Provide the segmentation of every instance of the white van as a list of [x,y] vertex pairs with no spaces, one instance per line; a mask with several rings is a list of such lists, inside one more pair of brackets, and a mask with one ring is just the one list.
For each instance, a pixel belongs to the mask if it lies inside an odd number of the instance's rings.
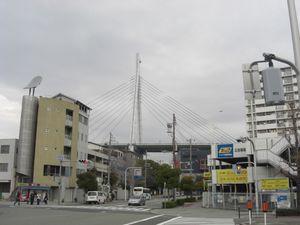
[[86,202],[87,204],[94,203],[101,204],[99,203],[104,204],[106,202],[107,198],[106,194],[104,192],[98,191],[88,191],[86,195]]

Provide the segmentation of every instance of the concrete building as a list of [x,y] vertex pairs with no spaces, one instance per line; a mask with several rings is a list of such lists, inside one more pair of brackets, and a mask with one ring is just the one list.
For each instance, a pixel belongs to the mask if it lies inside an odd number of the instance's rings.
[[102,146],[98,144],[90,142],[88,144],[88,152],[87,156],[88,162],[87,160],[86,168],[89,169],[95,168],[97,171],[97,179],[99,187],[99,189],[103,189],[103,185],[107,185],[108,165],[109,156]]
[[51,98],[40,97],[39,102],[36,132],[36,139],[34,157],[34,165],[33,182],[42,185],[50,186],[52,199],[58,199],[66,201],[73,201],[76,196],[76,172],[78,161],[78,155],[83,158],[87,156],[88,122],[89,108],[80,102],[64,95],[59,94]]
[[34,96],[31,95],[27,96],[23,96],[22,103],[22,110],[21,115],[19,135],[18,152],[16,171],[16,177],[18,182],[25,183],[32,183],[33,169],[33,164],[35,147],[36,129],[37,114],[38,106],[38,98]]
[[[109,172],[117,174],[118,180],[116,186],[120,187],[124,185],[124,173],[126,168],[135,166],[136,162],[138,158],[138,154],[132,152],[125,148],[119,149],[113,147],[103,146],[95,143],[89,142],[88,166],[88,169],[95,167],[98,173],[98,180],[99,188],[105,190],[103,191],[108,191],[110,188],[108,182],[108,174]],[[128,171],[128,184],[133,186],[134,182],[131,175],[132,171]]]
[[[230,193],[234,192],[234,200],[238,191],[245,193],[240,196],[239,202],[249,199],[254,200],[257,210],[262,201],[272,202],[272,207],[291,207],[294,201],[293,194],[293,182],[286,177],[286,174],[296,175],[296,173],[291,162],[292,157],[290,152],[291,144],[295,142],[294,135],[297,131],[300,124],[297,120],[298,114],[295,109],[299,107],[299,96],[296,75],[289,67],[280,68],[285,103],[280,105],[267,105],[264,98],[264,84],[262,72],[265,68],[254,66],[249,72],[249,65],[243,65],[243,76],[245,96],[246,116],[246,120],[248,136],[245,143],[239,143],[220,145],[212,145],[211,154],[209,163],[212,173],[212,192],[217,193],[224,190]],[[234,208],[237,202],[232,201],[232,196],[228,193],[228,199],[218,199],[215,195],[213,201],[214,207],[220,202],[226,202],[230,208],[230,201],[235,203]]]
[[16,183],[15,177],[16,173],[16,168],[17,160],[16,162],[17,156],[16,158],[17,153],[18,141],[17,139],[0,139],[0,198],[2,198],[7,199],[13,191],[15,187]]
[[[285,99],[285,105],[270,106],[266,106],[264,98],[262,74],[262,67],[253,66],[251,75],[249,71],[249,65],[242,65],[245,96],[246,116],[246,121],[248,136],[253,137],[262,138],[284,136],[286,134],[290,134],[293,129],[292,112],[289,104],[295,104],[296,109],[299,105],[298,101],[299,97],[296,75],[294,71],[289,67],[281,68],[283,88]],[[254,89],[256,93],[252,93]],[[300,125],[298,121],[297,125]]]

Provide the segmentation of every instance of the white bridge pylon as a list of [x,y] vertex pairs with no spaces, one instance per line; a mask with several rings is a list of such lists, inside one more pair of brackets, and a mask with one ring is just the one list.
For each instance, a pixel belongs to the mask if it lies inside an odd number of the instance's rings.
[[[103,143],[108,142],[111,132],[116,137],[118,142],[127,143],[131,146],[135,144],[142,144],[147,138],[147,136],[143,137],[150,128],[146,127],[145,119],[147,119],[148,125],[151,118],[150,125],[152,126],[151,135],[157,135],[156,140],[164,142],[172,141],[167,134],[167,124],[172,121],[172,115],[176,114],[176,143],[186,143],[188,139],[193,139],[195,143],[209,144],[214,143],[232,143],[236,142],[235,138],[226,132],[220,129],[198,114],[194,112],[176,100],[166,94],[158,88],[146,80],[141,76],[140,69],[141,61],[138,53],[136,56],[136,71],[135,76],[130,78],[128,82],[122,84],[100,96],[93,99],[86,104],[92,108],[89,125],[89,132],[90,140],[96,143]],[[121,134],[124,138],[124,133],[128,132],[128,127],[130,127],[129,132],[129,140],[119,140]],[[160,126],[152,130],[155,123]],[[163,135],[166,140],[161,140]]]

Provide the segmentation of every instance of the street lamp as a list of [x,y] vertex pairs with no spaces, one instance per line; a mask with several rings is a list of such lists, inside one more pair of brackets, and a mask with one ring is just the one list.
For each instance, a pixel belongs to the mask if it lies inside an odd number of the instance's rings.
[[236,141],[244,143],[247,141],[249,141],[251,143],[252,147],[253,159],[254,171],[254,175],[255,191],[255,200],[256,211],[257,215],[259,211],[259,207],[258,192],[258,187],[257,170],[257,164],[256,151],[255,146],[253,140],[252,140],[248,137],[242,137]]
[[173,160],[173,166],[175,169],[176,165],[176,144],[175,131],[176,121],[176,117],[174,113],[173,115],[173,119],[172,123],[168,123],[167,125],[168,131],[166,132],[172,135],[172,144]]
[[141,169],[141,167],[129,167],[125,169],[125,178],[124,185],[125,183],[124,187],[125,185],[125,191],[124,200],[127,201],[127,186],[126,188],[127,184],[127,171],[130,169]]

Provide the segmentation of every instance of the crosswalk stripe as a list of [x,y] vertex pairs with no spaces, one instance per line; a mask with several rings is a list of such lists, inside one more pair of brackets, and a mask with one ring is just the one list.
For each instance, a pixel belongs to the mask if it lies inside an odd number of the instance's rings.
[[85,209],[102,210],[120,211],[128,211],[143,212],[148,211],[151,209],[145,208],[128,207],[114,206],[49,206],[49,205],[46,207],[55,208],[68,208],[81,209]]

